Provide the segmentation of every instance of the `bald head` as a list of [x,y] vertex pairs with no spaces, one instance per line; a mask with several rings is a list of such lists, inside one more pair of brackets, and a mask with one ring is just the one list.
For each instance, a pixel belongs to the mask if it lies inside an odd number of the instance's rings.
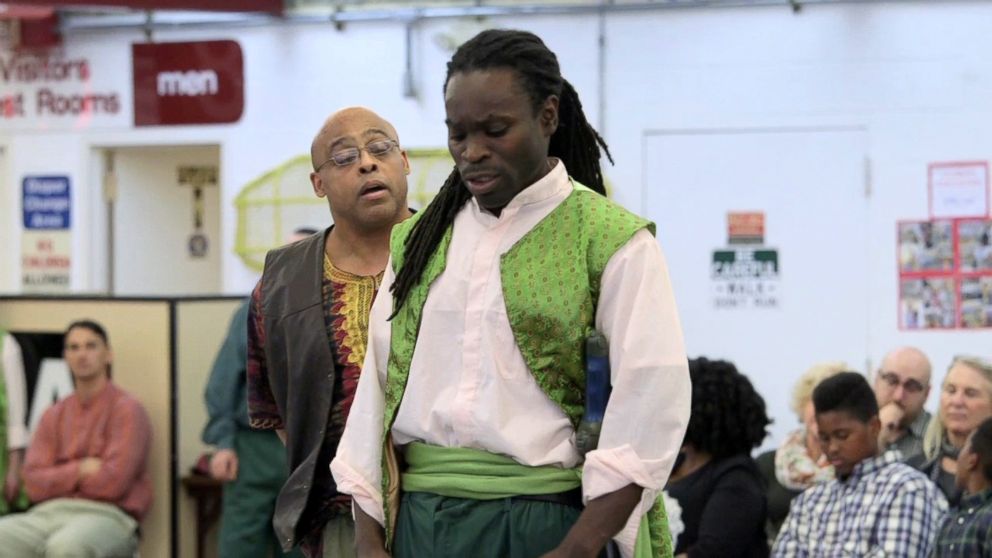
[[921,412],[929,394],[932,368],[929,360],[923,352],[914,347],[901,347],[891,351],[885,356],[877,373],[874,386],[879,406],[883,407],[890,402],[895,402],[905,410],[907,423],[916,418]]
[[337,111],[328,117],[314,138],[311,145],[311,161],[315,170],[327,161],[331,154],[339,144],[349,141],[352,131],[357,128],[361,130],[360,134],[370,141],[385,136],[399,142],[398,134],[392,125],[373,111],[365,107],[356,106],[342,109]]

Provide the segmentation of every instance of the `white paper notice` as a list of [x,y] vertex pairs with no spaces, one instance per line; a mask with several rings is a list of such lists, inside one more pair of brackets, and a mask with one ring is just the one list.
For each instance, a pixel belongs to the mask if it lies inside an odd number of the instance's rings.
[[972,163],[932,163],[929,168],[930,198],[930,219],[970,217],[986,217],[989,211],[988,182],[988,164],[984,162]]

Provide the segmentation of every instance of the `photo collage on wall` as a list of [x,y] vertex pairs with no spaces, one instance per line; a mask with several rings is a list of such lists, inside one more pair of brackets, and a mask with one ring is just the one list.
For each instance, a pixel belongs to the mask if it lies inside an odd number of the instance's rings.
[[922,329],[992,328],[992,219],[948,219],[927,221],[903,221],[898,224],[898,246],[900,293],[900,328],[909,330]]

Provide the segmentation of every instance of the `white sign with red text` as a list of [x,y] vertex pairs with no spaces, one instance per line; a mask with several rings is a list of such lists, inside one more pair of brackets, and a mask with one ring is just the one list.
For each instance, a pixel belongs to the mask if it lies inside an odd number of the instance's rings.
[[71,232],[67,230],[23,230],[22,235],[22,290],[26,293],[66,293],[70,291],[71,283]]
[[125,127],[129,125],[131,114],[131,95],[126,73],[127,60],[108,50],[106,57],[102,52],[97,56],[76,55],[65,51],[55,49],[48,51],[30,52],[0,51],[0,129],[84,129],[94,127]]

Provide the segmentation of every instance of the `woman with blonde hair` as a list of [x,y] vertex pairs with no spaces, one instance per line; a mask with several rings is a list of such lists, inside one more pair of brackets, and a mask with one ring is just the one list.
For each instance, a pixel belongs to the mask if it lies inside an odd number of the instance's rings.
[[942,385],[938,412],[931,421],[923,440],[924,453],[911,459],[907,463],[917,468],[929,476],[946,496],[951,507],[956,508],[961,498],[961,492],[955,485],[958,454],[970,434],[986,419],[992,417],[992,364],[982,359],[968,356],[958,356],[953,359]]
[[812,399],[812,391],[822,380],[849,369],[843,362],[828,362],[814,365],[801,376],[793,388],[791,407],[802,426],[790,433],[778,449],[766,452],[757,458],[758,465],[765,479],[767,488],[768,512],[766,532],[770,540],[774,540],[781,525],[788,513],[791,500],[805,489],[818,483],[834,479],[833,468],[824,457],[820,448]]

